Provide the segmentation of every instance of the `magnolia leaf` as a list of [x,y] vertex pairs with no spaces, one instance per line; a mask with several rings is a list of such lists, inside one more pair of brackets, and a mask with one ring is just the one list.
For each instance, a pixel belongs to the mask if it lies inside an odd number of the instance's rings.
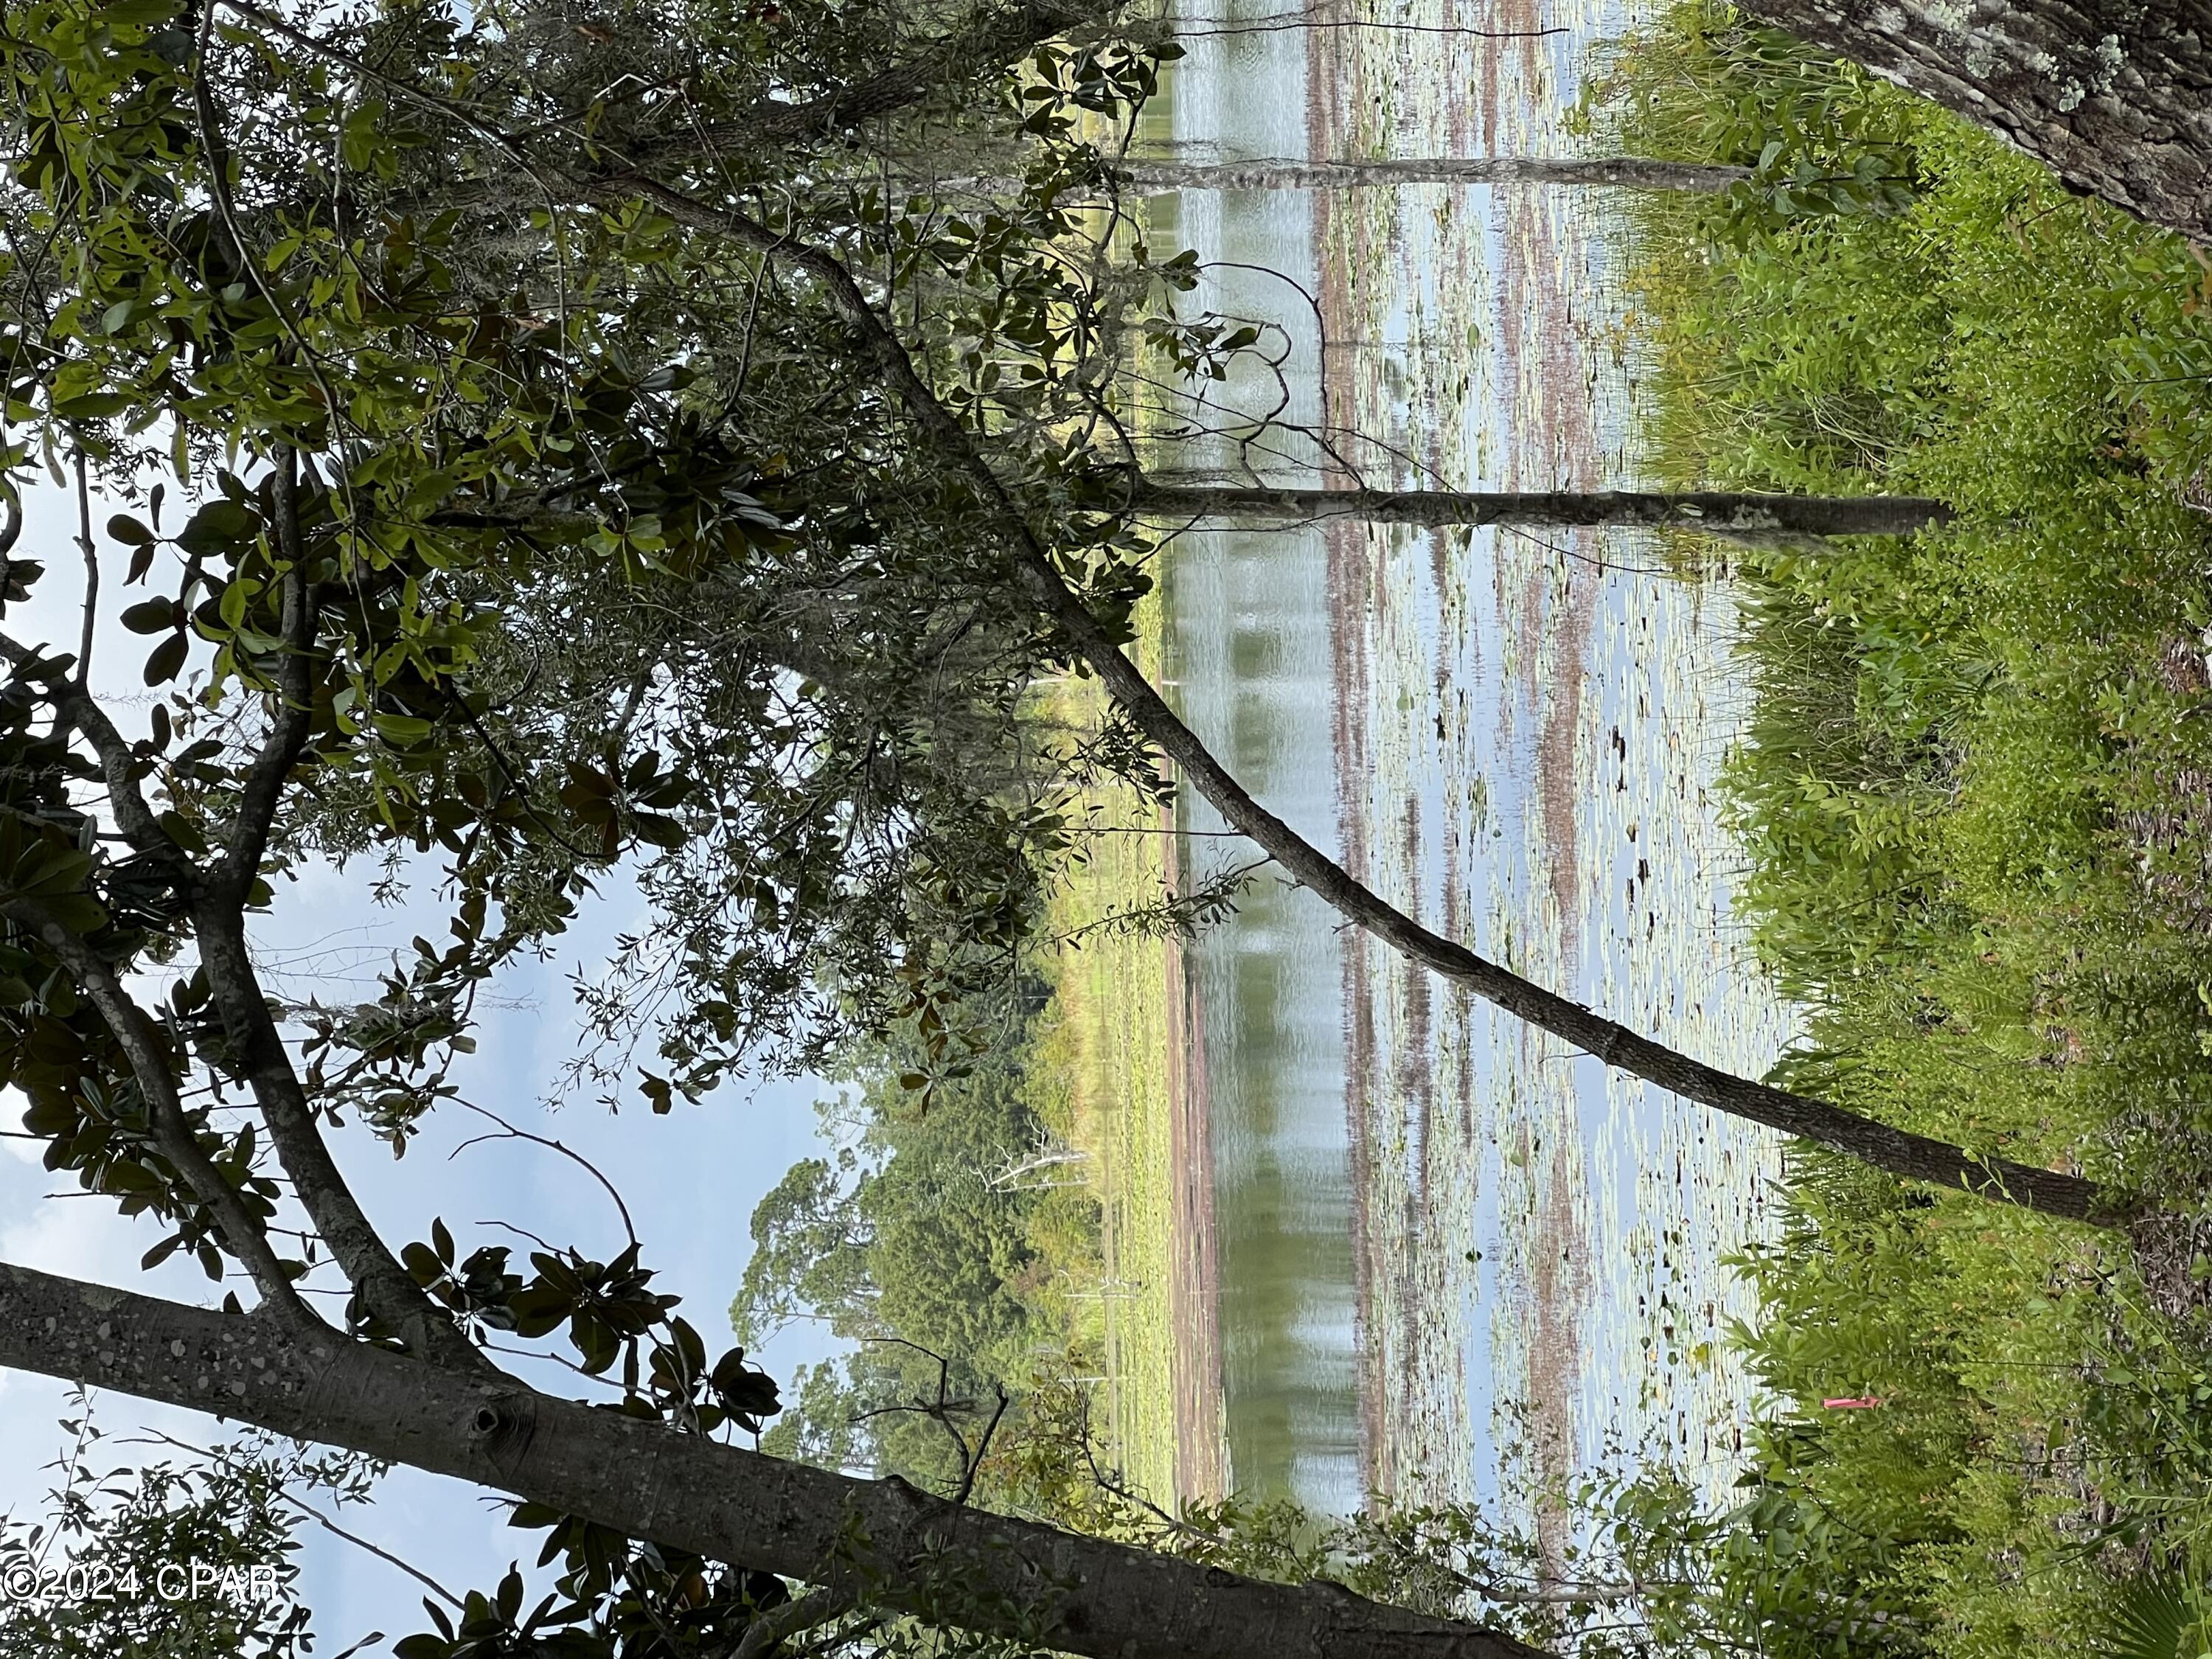
[[182,632],[172,635],[155,648],[147,659],[143,670],[143,682],[149,686],[161,684],[173,678],[185,664],[188,652],[187,639]]
[[197,511],[176,538],[180,546],[191,552],[210,551],[235,544],[259,529],[260,516],[241,502],[226,497],[205,503]]
[[377,732],[386,742],[398,748],[410,748],[426,741],[435,729],[431,720],[415,716],[379,714],[373,717],[373,723]]
[[178,603],[171,598],[146,599],[125,609],[120,618],[123,625],[132,633],[148,635],[176,629],[181,625],[182,618]]
[[99,931],[107,921],[106,913],[98,902],[88,896],[82,893],[66,893],[40,899],[40,902],[47,913],[64,927],[75,933],[88,934]]

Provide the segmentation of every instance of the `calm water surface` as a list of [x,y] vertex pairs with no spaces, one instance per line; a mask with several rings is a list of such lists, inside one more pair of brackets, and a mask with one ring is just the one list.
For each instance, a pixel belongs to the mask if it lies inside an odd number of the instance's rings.
[[[1747,1393],[1718,1339],[1745,1304],[1719,1262],[1762,1227],[1771,1140],[1616,1079],[1343,932],[1311,896],[1271,880],[1192,953],[1215,1166],[1225,1441],[1235,1485],[1343,1509],[1375,1490],[1425,1498],[1529,1496],[1544,1481],[1621,1455],[1668,1455],[1709,1479],[1725,1477]],[[1729,598],[1656,574],[1654,550],[1629,535],[1383,531],[1340,523],[1285,532],[1186,534],[1166,559],[1175,694],[1194,726],[1265,802],[1420,919],[1699,1056],[1755,1073],[1771,1060],[1789,1023],[1747,961],[1728,904],[1731,848],[1716,823],[1709,784],[1741,703],[1729,659]],[[1158,230],[1207,261],[1205,305],[1280,325],[1287,420],[1307,428],[1261,464],[1274,480],[1481,488],[1593,487],[1635,478],[1601,196],[1592,192],[1411,187],[1385,193],[1191,192],[1154,204]],[[1591,42],[1620,26],[1620,13],[1562,0],[1341,13],[1419,27],[1291,29],[1264,0],[1214,0],[1170,82],[1160,142],[1202,158],[1558,152]],[[1224,389],[1207,414],[1224,427],[1279,396],[1275,380],[1252,374]],[[1202,865],[1235,845],[1194,836],[1188,856]],[[1250,461],[1228,434],[1211,447],[1224,468]],[[1194,800],[1186,826],[1220,828]]]

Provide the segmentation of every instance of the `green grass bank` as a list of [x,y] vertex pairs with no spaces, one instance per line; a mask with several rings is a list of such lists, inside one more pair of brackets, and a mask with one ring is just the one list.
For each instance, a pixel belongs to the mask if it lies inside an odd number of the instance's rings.
[[[1748,864],[1739,898],[1759,960],[1808,1010],[1804,1042],[1781,1068],[1790,1083],[1922,1132],[2113,1182],[2184,1216],[2201,1207],[2212,1163],[2212,707],[2204,659],[2212,549],[2212,274],[2199,251],[2069,193],[2038,167],[1931,106],[1695,3],[1616,46],[1589,100],[1592,140],[1635,154],[1756,164],[1759,179],[1729,198],[1635,197],[1622,210],[1648,470],[1668,485],[1937,495],[1959,510],[1955,525],[1920,537],[1738,557],[1750,707],[1725,782]],[[2014,1655],[2035,1643],[2091,1652],[2148,1607],[2145,1580],[2212,1568],[2212,1382],[2204,1342],[2209,1261],[2185,1223],[2133,1241],[1896,1184],[1819,1157],[1794,1163],[1787,1237],[1750,1264],[1765,1310],[1748,1342],[1772,1400],[1754,1452],[1759,1489],[1801,1492],[1836,1525],[1772,1547],[1831,1552],[1838,1613],[1790,1633],[1777,1650]]]

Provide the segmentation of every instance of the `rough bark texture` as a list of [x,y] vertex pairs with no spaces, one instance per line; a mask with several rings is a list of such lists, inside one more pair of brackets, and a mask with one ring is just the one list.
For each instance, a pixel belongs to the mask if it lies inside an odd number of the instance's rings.
[[1254,488],[1176,485],[1147,478],[1133,484],[1131,503],[1144,513],[1162,516],[1301,521],[1337,518],[1426,526],[1501,525],[1551,527],[1602,526],[1673,526],[1732,536],[1907,534],[1950,520],[1951,508],[1930,498],[1881,495],[1832,497],[1711,492],[1482,492]]
[[2148,4],[2112,0],[1744,0],[1744,11],[1848,58],[1984,126],[2051,167],[2069,186],[2199,240],[2212,238],[2212,5],[2192,0]]
[[1635,157],[1570,158],[1497,156],[1492,157],[1313,161],[1264,158],[1220,165],[1183,165],[1151,161],[1119,163],[1117,169],[1139,190],[1315,190],[1428,184],[1593,185],[1692,191],[1721,191],[1752,175],[1748,167],[1675,162]]
[[289,1338],[258,1316],[226,1316],[0,1263],[0,1364],[111,1389],[461,1478],[721,1561],[773,1571],[987,1631],[1021,1636],[1097,1659],[1533,1659],[1534,1650],[1504,1636],[1380,1606],[1327,1584],[1283,1586],[954,1505],[896,1480],[866,1482],[739,1449],[538,1393],[503,1375],[463,1374],[334,1336]]

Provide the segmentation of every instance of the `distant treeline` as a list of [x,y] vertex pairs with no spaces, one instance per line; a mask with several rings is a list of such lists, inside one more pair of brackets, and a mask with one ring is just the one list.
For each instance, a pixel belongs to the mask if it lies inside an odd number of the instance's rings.
[[827,1155],[796,1163],[753,1213],[754,1251],[731,1312],[738,1337],[750,1346],[794,1320],[815,1320],[853,1348],[845,1356],[804,1368],[786,1392],[791,1406],[763,1437],[767,1450],[854,1470],[899,1474],[941,1488],[959,1484],[963,1462],[948,1425],[979,1442],[1003,1387],[1013,1403],[994,1440],[1013,1438],[1039,1380],[1066,1375],[1078,1336],[1067,1291],[1097,1260],[1097,1204],[1079,1182],[1054,1179],[1049,1151],[1064,1132],[1062,1083],[1036,1060],[1035,1037],[1046,1012],[1044,988],[1032,981],[1006,988],[969,1022],[974,1051],[952,1068],[930,1063],[918,1032],[898,1032],[855,1055],[839,1099],[822,1103]]

